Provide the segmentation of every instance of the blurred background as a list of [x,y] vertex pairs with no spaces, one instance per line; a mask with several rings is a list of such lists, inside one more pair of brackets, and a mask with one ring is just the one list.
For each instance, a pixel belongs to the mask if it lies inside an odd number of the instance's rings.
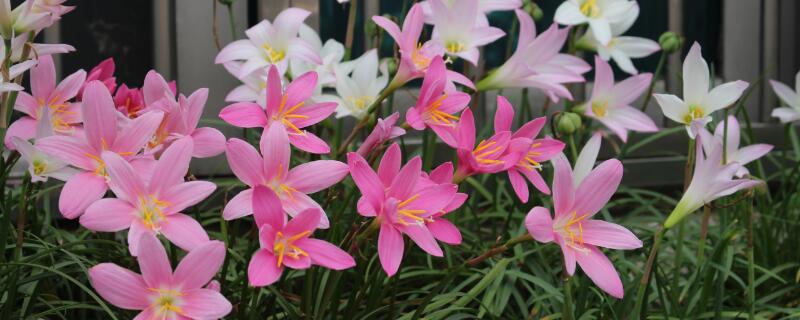
[[[68,43],[76,48],[78,52],[58,56],[56,63],[62,74],[68,74],[78,69],[89,69],[104,59],[112,56],[116,63],[118,81],[134,87],[140,86],[146,72],[154,68],[168,79],[176,80],[179,92],[188,93],[204,86],[211,90],[206,110],[206,121],[224,131],[227,136],[236,136],[240,131],[213,122],[220,109],[225,106],[224,97],[239,82],[213,61],[218,51],[213,30],[216,23],[217,38],[222,46],[235,39],[244,37],[244,30],[263,19],[272,19],[281,10],[293,6],[304,8],[314,13],[305,23],[318,30],[323,42],[331,37],[344,44],[349,4],[341,4],[334,0],[162,0],[113,1],[102,0],[70,0],[68,4],[77,6],[77,10],[65,16],[56,27],[47,29],[43,41],[51,43]],[[712,65],[718,81],[740,79],[751,82],[775,79],[791,84],[800,66],[800,1],[792,0],[648,0],[639,2],[642,14],[628,34],[657,40],[661,33],[671,30],[685,37],[684,53],[695,40],[701,43],[704,56]],[[642,179],[657,184],[680,183],[681,176],[664,176],[662,172],[681,172],[663,166],[674,166],[679,170],[683,162],[673,158],[676,154],[684,153],[685,137],[676,135],[673,141],[665,138],[664,143],[641,150],[626,162],[626,169],[649,178]],[[783,146],[783,130],[769,114],[779,103],[770,88],[760,85],[751,94],[746,104],[751,119],[756,123],[756,135],[760,141]],[[388,14],[400,17],[414,0],[361,0],[355,2],[358,14],[351,56],[356,57],[372,45],[364,32],[365,22],[373,15]],[[506,58],[509,47],[513,49],[513,37],[505,37],[486,47],[484,55],[486,71],[498,65]],[[667,65],[664,82],[658,84],[660,89],[680,94],[680,68],[682,57],[674,55]],[[541,0],[536,2],[545,13],[537,23],[537,30],[543,30],[551,24],[555,8],[564,0]],[[514,19],[513,12],[497,12],[490,15],[490,23],[508,32]],[[635,61],[640,70],[652,72],[658,60],[658,54]],[[211,174],[226,166],[215,159],[200,164],[206,174]],[[657,106],[651,105],[648,114],[665,127],[673,125],[664,120]],[[381,57],[392,56],[392,42],[384,39],[381,48]],[[543,101],[539,92],[530,92],[535,110]],[[520,99],[520,91],[505,91],[512,101]],[[494,108],[491,93],[482,99]],[[234,19],[232,33],[230,17]]]

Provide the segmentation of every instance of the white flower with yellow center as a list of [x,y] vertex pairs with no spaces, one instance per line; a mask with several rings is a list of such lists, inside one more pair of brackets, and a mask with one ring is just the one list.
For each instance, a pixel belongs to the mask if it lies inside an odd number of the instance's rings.
[[630,15],[634,14],[635,1],[621,0],[567,0],[560,5],[557,9],[554,17],[554,21],[563,25],[579,25],[587,22],[594,36],[601,44],[606,45],[612,40],[612,32],[611,25],[617,23],[627,20]]
[[339,64],[336,68],[335,74],[336,78],[336,91],[337,95],[323,95],[318,99],[322,101],[334,101],[338,103],[336,111],[336,117],[339,118],[347,116],[352,116],[359,119],[363,118],[367,113],[369,106],[377,99],[381,92],[386,86],[388,82],[388,67],[386,62],[379,64],[377,51],[374,49],[367,52],[357,59]]
[[464,0],[452,3],[442,0],[427,0],[431,10],[432,23],[434,26],[432,40],[443,48],[449,56],[460,57],[476,66],[479,55],[478,47],[491,43],[505,34],[501,29],[489,26],[487,19],[479,10],[479,4],[477,0]]

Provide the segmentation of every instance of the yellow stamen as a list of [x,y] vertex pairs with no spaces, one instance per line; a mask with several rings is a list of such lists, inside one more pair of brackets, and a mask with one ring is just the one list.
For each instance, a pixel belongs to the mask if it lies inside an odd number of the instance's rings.
[[466,46],[462,43],[457,41],[451,41],[446,44],[446,50],[451,53],[458,53],[464,50]]
[[580,9],[581,13],[588,17],[593,18],[597,18],[600,14],[600,12],[599,7],[596,0],[585,0],[581,6],[580,5]]
[[579,245],[583,246],[584,242],[583,237],[582,221],[590,215],[588,213],[577,217],[577,212],[573,212],[571,217],[567,223],[562,227],[562,230],[567,233],[570,238],[570,245],[575,246],[576,233],[570,228],[574,225],[577,225],[578,229],[577,237]]
[[34,160],[32,164],[33,168],[34,175],[40,176],[46,172],[47,170],[47,163],[44,161],[38,160]]
[[689,111],[684,117],[684,123],[688,125],[692,123],[692,121],[701,118],[705,115],[703,108],[697,105],[690,105],[689,107]]
[[153,303],[152,306],[157,306],[156,313],[158,315],[163,319],[165,319],[169,316],[169,312],[173,312],[179,315],[183,315],[182,309],[176,305],[176,297],[184,296],[182,293],[174,290],[148,288],[148,290],[156,292],[160,295]]
[[605,117],[607,113],[608,104],[607,100],[606,102],[592,102],[591,108],[594,115],[599,118]]
[[266,55],[266,59],[272,64],[274,64],[284,59],[285,57],[285,51],[281,50],[277,50],[271,46],[267,43],[264,43],[262,46],[265,51]]
[[[283,262],[285,254],[294,259],[298,259],[302,256],[307,256],[309,254],[292,243],[311,234],[311,231],[307,230],[291,237],[285,238],[284,234],[280,231],[276,233],[276,237],[275,242],[273,248],[273,252],[277,257],[278,261],[277,262],[278,267],[282,267]],[[288,248],[293,251],[286,252]]]
[[418,43],[417,48],[412,52],[411,57],[412,62],[413,62],[418,69],[422,70],[426,69],[430,65],[431,59],[425,56],[421,53],[422,45],[421,43]]

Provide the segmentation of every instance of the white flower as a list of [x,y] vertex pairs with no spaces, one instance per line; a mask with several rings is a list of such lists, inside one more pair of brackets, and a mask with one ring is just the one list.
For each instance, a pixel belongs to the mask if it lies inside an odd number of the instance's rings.
[[34,60],[28,60],[23,62],[13,65],[9,69],[9,75],[10,79],[5,79],[4,76],[0,75],[0,93],[4,92],[15,91],[20,91],[24,89],[23,87],[11,81],[18,76],[29,69],[38,62]]
[[724,133],[725,124],[723,121],[718,123],[713,135],[704,128],[699,128],[699,132],[705,153],[709,154],[713,152],[712,148],[717,147],[723,147],[723,139],[727,138],[727,142],[724,146],[725,152],[725,164],[736,163],[740,164],[741,168],[736,173],[736,177],[743,177],[749,173],[745,165],[762,157],[772,150],[773,146],[768,144],[753,144],[739,149],[740,143],[740,126],[735,116],[731,115],[728,117],[727,132],[727,137]]
[[709,69],[706,61],[702,58],[700,45],[695,42],[686,57],[683,64],[683,100],[674,95],[668,94],[653,94],[665,116],[677,122],[685,125],[690,137],[694,139],[695,133],[691,128],[692,122],[699,121],[702,127],[711,121],[711,114],[732,104],[738,99],[749,84],[739,80],[722,84],[710,90]]
[[611,32],[612,36],[609,42],[605,45],[596,39],[591,29],[582,37],[581,41],[585,41],[589,46],[595,49],[600,57],[607,62],[612,58],[620,69],[635,76],[638,72],[630,58],[643,58],[659,50],[661,46],[656,42],[646,38],[627,36],[621,36],[632,26],[639,14],[639,5],[634,5],[629,14],[625,16],[625,19],[619,22],[611,24]]
[[479,55],[478,47],[491,43],[506,34],[501,30],[490,26],[479,9],[477,0],[464,0],[450,4],[446,3],[445,0],[428,0],[431,9],[433,29],[432,40],[444,48],[448,55],[460,57],[476,66]]
[[326,87],[331,87],[336,83],[335,68],[341,62],[345,52],[344,46],[336,40],[332,39],[327,40],[323,45],[317,33],[310,27],[306,25],[302,25],[299,32],[300,38],[304,40],[311,45],[315,52],[319,52],[322,60],[322,64],[309,63],[300,59],[290,59],[290,68],[289,72],[292,78],[296,78],[309,71],[315,71],[318,75],[318,81],[314,96],[318,96],[321,92],[321,88]]
[[323,95],[319,100],[326,101],[334,101],[338,103],[336,111],[336,117],[352,116],[360,119],[364,117],[369,106],[377,99],[381,92],[386,86],[388,82],[388,67],[385,61],[379,65],[377,51],[373,49],[364,54],[360,57],[354,60],[342,63],[336,68],[336,88],[337,96],[331,95]]
[[[28,141],[18,137],[12,137],[11,140],[22,157],[28,164],[28,170],[31,176],[31,182],[45,182],[50,177],[63,181],[67,181],[72,175],[78,172],[76,168],[69,167],[67,163],[55,157],[45,153]],[[37,127],[36,140],[53,135],[52,129],[50,125],[50,114],[46,112],[42,114],[42,118]]]
[[275,64],[281,76],[285,73],[290,59],[300,59],[317,64],[323,63],[320,56],[307,42],[298,37],[299,30],[304,20],[311,14],[307,10],[296,8],[290,8],[281,12],[271,24],[267,19],[262,21],[246,31],[247,39],[237,40],[225,46],[216,57],[215,63],[222,64],[233,61],[240,61],[244,62],[239,68],[239,73],[234,76],[242,78],[257,70]]
[[566,0],[557,9],[555,14],[554,21],[560,24],[567,25],[576,25],[588,23],[597,41],[606,46],[612,39],[611,24],[618,23],[629,19],[637,2],[625,0]]
[[[64,44],[29,43],[32,49],[27,58],[33,57],[34,55],[41,56],[50,55],[75,51],[75,48],[69,45]],[[14,62],[18,62],[24,60],[22,56],[28,37],[25,33],[12,39],[11,44],[11,60]],[[0,41],[0,57],[5,57],[6,49],[4,41]]]
[[[477,0],[478,11],[483,14],[478,17],[481,20],[486,21],[485,13],[486,14],[497,11],[507,11],[519,9],[523,4],[522,0]],[[429,24],[433,24],[434,18],[431,8],[430,1],[421,1],[419,3],[423,10],[425,22]],[[445,0],[447,5],[451,6],[456,3],[456,0]]]
[[799,70],[795,77],[795,89],[794,91],[786,85],[771,79],[770,83],[774,91],[780,99],[788,107],[781,107],[773,109],[771,115],[780,119],[783,124],[800,120],[800,72]]

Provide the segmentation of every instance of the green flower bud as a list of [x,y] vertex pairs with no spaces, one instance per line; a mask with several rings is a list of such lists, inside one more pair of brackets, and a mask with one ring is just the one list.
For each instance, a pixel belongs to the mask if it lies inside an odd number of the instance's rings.
[[557,128],[558,132],[565,135],[569,135],[573,133],[581,127],[582,123],[581,118],[578,114],[570,112],[565,112],[560,114],[557,120]]
[[388,70],[389,74],[394,74],[397,72],[398,68],[398,61],[394,58],[384,58],[389,61],[387,61]]
[[680,36],[673,32],[669,31],[663,33],[659,38],[659,43],[662,50],[666,53],[671,53],[675,52],[679,50],[682,44],[683,40]]
[[372,37],[376,36],[378,29],[376,24],[370,19],[369,19],[364,22],[364,31],[366,36],[371,38]]
[[535,21],[539,21],[543,16],[543,12],[539,6],[532,2],[526,2],[523,6],[523,10],[529,14],[534,20]]

